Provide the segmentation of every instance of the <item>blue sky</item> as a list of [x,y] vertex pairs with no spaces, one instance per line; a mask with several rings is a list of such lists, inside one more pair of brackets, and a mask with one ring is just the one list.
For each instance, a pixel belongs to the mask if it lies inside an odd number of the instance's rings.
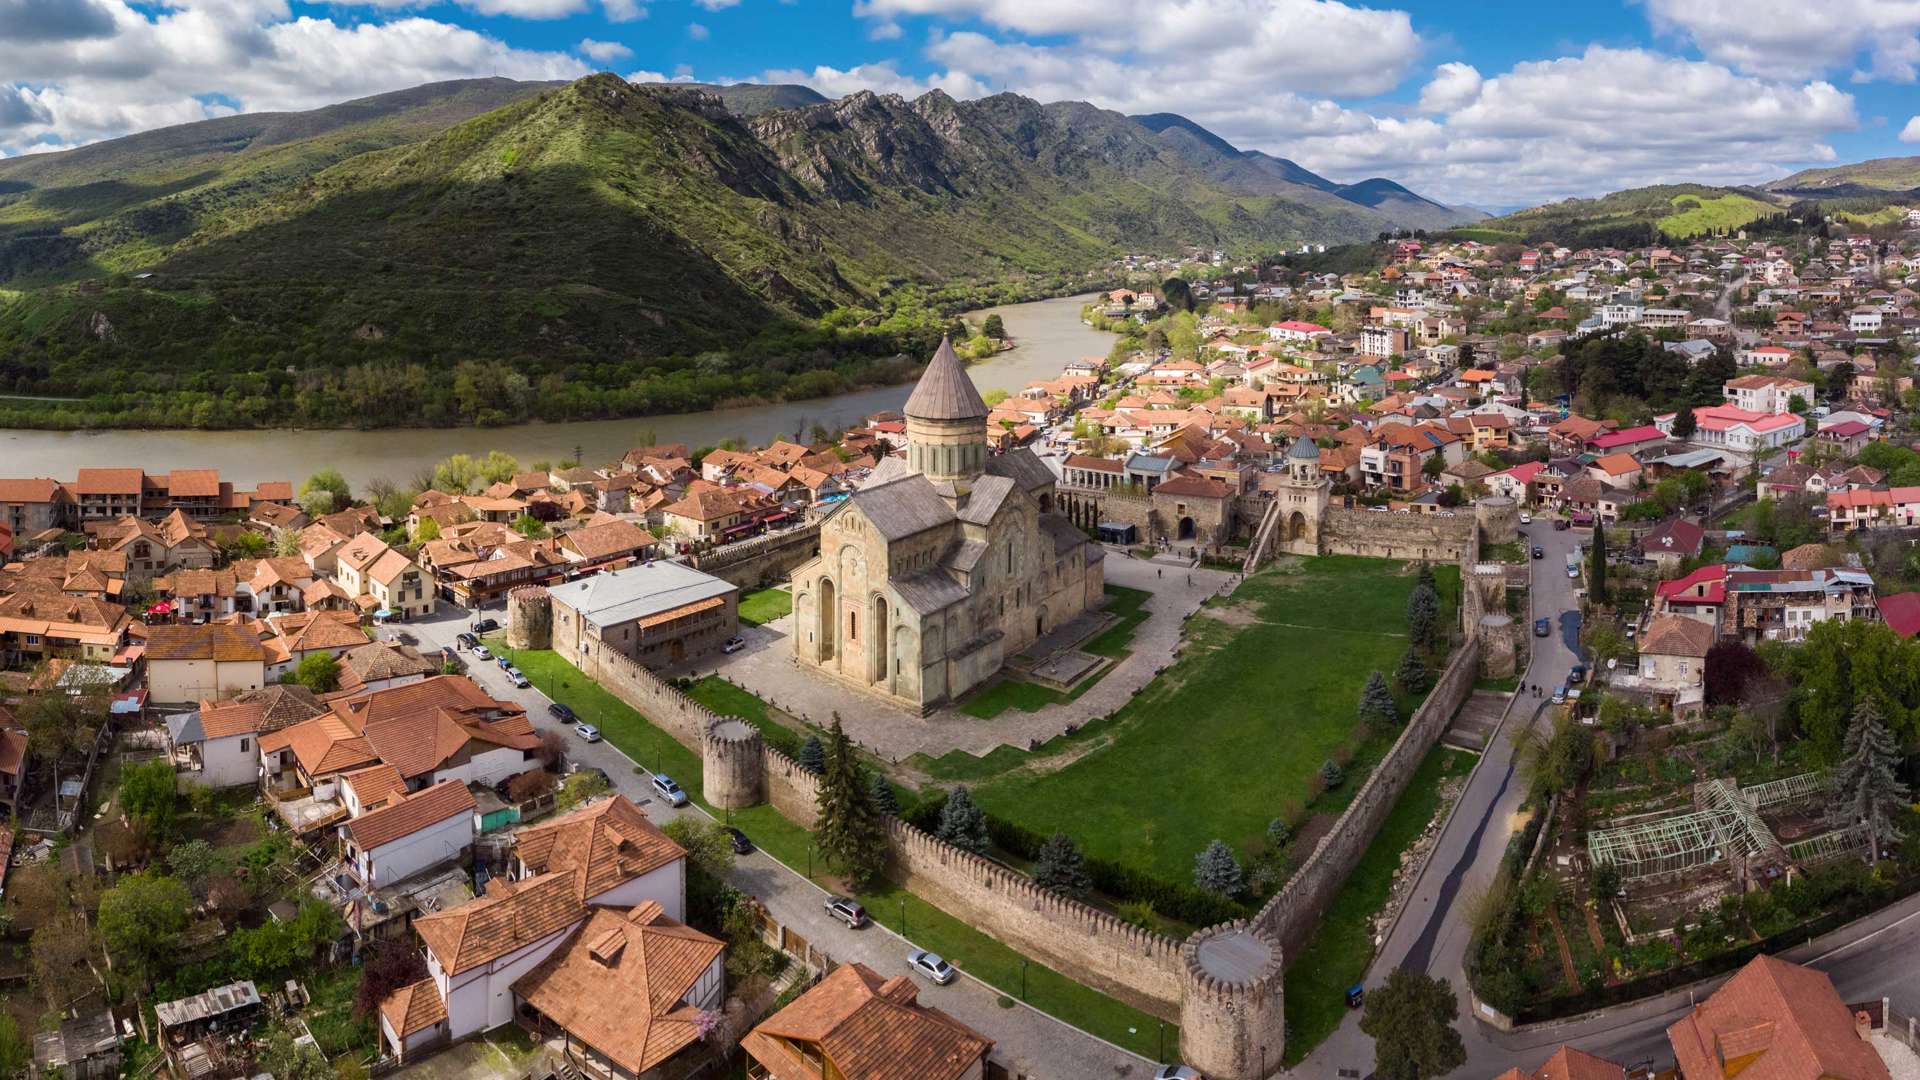
[[518,78],[568,78],[603,69],[634,79],[801,81],[834,97],[862,89],[915,95],[937,87],[962,98],[1010,90],[1046,100],[1079,99],[1127,112],[1180,111],[1242,146],[1284,155],[1343,182],[1383,174],[1442,200],[1502,208],[1656,182],[1757,183],[1809,165],[1918,152],[1919,137],[1920,4],[1910,0],[1670,0],[1545,4],[1498,0],[1364,4],[1327,0],[354,0],[0,0],[0,81],[0,132],[0,155],[56,148],[235,111],[302,108],[439,79],[495,74]]

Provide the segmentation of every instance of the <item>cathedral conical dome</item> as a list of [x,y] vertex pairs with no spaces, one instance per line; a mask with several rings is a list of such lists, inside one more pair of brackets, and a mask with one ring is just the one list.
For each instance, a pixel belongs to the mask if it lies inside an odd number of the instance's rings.
[[907,402],[904,411],[908,418],[931,420],[961,420],[986,419],[990,410],[967,374],[962,363],[944,336],[930,363]]

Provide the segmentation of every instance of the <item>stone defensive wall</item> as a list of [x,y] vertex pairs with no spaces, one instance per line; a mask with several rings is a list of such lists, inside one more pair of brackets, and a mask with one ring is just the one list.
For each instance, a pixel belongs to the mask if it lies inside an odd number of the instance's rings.
[[1459,559],[1470,540],[1477,534],[1477,522],[1471,505],[1454,509],[1452,518],[1433,514],[1380,512],[1361,509],[1328,508],[1321,525],[1321,550],[1328,554],[1340,554],[1404,560],[1451,561]]
[[794,570],[817,555],[820,524],[816,521],[789,531],[755,538],[723,546],[690,558],[690,565],[702,572],[722,579],[743,589],[758,588],[787,581]]

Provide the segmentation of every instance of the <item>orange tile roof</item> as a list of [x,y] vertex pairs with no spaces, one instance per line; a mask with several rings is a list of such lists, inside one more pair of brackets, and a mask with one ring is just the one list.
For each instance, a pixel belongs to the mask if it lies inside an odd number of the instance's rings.
[[23,478],[19,479],[0,479],[0,503],[40,503],[56,501],[63,492],[60,483],[49,478]]
[[1872,1046],[1858,1036],[1852,1017],[1826,974],[1765,955],[1754,959],[1710,997],[1667,1030],[1681,1073],[1691,1080],[1723,1080],[1737,1074],[1745,1080],[1890,1080],[1889,1070]]
[[155,626],[148,629],[147,660],[201,660],[210,659],[220,662],[264,661],[267,655],[258,638],[240,627],[229,624],[203,624],[199,625],[169,625]]
[[448,1015],[434,980],[430,977],[393,991],[380,1005],[381,1015],[396,1034],[402,1039],[446,1020]]
[[686,1000],[701,978],[725,951],[725,943],[666,917],[657,902],[648,901],[625,913],[608,908],[597,908],[571,938],[511,986],[515,994],[575,1037],[596,1049],[632,1075],[643,1075],[701,1037],[701,1010]]
[[266,708],[262,703],[222,702],[202,702],[200,712],[202,729],[207,739],[216,739],[261,731]]
[[648,616],[639,620],[638,625],[643,630],[648,628],[665,624],[681,618],[723,606],[727,600],[725,596],[710,597]]
[[564,873],[575,877],[577,897],[584,902],[658,867],[684,857],[687,852],[652,824],[643,811],[626,796],[617,794],[610,799],[597,802],[556,819],[520,830],[516,836],[515,853],[531,874]]
[[347,834],[364,850],[378,848],[455,817],[471,816],[477,805],[473,796],[464,783],[456,780],[446,780],[353,819],[346,824]]
[[865,965],[855,962],[837,968],[812,989],[757,1026],[742,1042],[742,1047],[779,1080],[799,1080],[815,1076],[785,1044],[789,1041],[817,1044],[847,1080],[953,1080],[974,1074],[993,1043],[939,1010],[918,1004],[916,984],[904,976],[886,980]]
[[269,734],[260,740],[261,753],[274,753],[284,749],[292,750],[301,767],[309,776],[318,777],[361,767],[379,761],[368,741],[338,716],[328,713]]
[[83,469],[78,470],[73,490],[82,495],[106,494],[137,495],[142,494],[144,475],[143,470],[122,468],[114,469]]
[[343,774],[341,779],[344,784],[351,786],[363,812],[378,808],[406,795],[406,783],[399,771],[389,764],[382,763]]
[[196,469],[180,470],[176,469],[166,475],[166,485],[169,495],[175,497],[211,497],[219,495],[221,487],[218,469]]
[[454,976],[514,952],[582,921],[588,911],[575,896],[569,875],[549,874],[513,883],[496,878],[489,882],[486,896],[448,910],[416,918],[414,928],[445,972]]

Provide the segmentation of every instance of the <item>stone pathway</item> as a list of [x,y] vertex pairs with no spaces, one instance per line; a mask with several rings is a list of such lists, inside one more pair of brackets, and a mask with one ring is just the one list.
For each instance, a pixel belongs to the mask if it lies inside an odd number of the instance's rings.
[[693,675],[720,674],[778,708],[824,728],[837,710],[849,735],[862,746],[895,763],[921,752],[936,757],[957,749],[981,756],[1004,744],[1024,748],[1031,739],[1050,739],[1066,728],[1119,709],[1171,663],[1185,621],[1206,599],[1229,590],[1239,575],[1223,571],[1169,567],[1110,553],[1105,565],[1107,583],[1153,593],[1145,605],[1150,617],[1136,628],[1128,655],[1079,699],[1030,713],[1013,708],[988,721],[948,707],[924,718],[831,679],[796,668],[791,659],[791,615],[757,628],[742,627],[749,646],[735,655],[704,660],[692,670],[669,673]]

